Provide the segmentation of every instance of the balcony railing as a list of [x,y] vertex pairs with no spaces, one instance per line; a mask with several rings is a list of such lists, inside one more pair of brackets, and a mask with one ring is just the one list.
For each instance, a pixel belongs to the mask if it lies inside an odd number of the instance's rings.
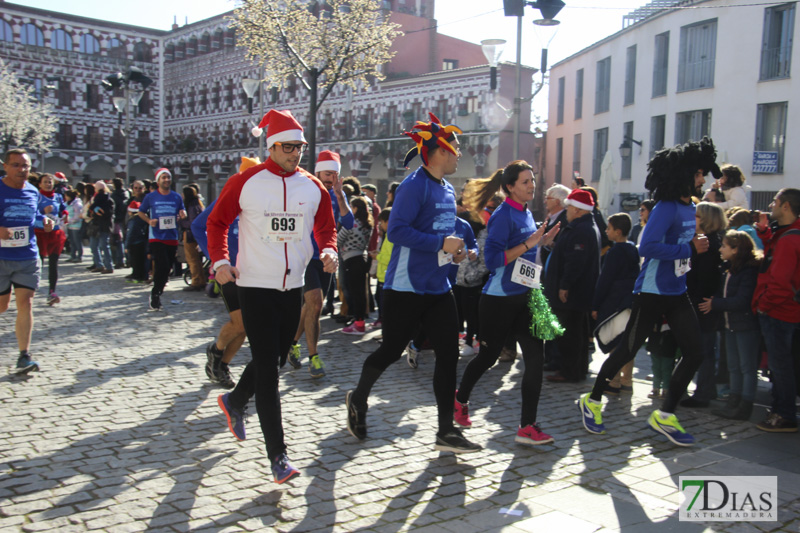
[[788,78],[790,74],[791,50],[791,46],[781,46],[783,47],[768,48],[762,49],[761,58],[761,66],[760,79],[764,80]]

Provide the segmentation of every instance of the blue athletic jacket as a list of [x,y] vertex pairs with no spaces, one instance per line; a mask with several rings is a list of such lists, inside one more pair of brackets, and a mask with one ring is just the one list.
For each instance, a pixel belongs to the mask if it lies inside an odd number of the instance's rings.
[[[487,227],[488,235],[486,241],[484,255],[485,263],[491,274],[483,289],[482,293],[497,296],[502,296],[522,294],[527,291],[528,287],[511,281],[511,277],[515,263],[506,264],[505,251],[521,244],[536,230],[537,226],[530,212],[525,205],[507,199],[492,213]],[[537,247],[532,247],[521,256],[531,262],[535,262]]]
[[634,293],[647,293],[669,295],[679,295],[686,292],[686,274],[676,276],[675,260],[689,259],[692,254],[691,241],[695,234],[695,207],[693,203],[687,204],[677,201],[659,201],[653,209],[640,239],[639,254],[645,259],[634,288]]
[[[202,213],[195,218],[191,225],[191,231],[197,243],[206,257],[210,259],[206,229],[207,220],[216,203],[216,198]],[[228,236],[228,247],[231,265],[235,267],[238,250],[239,224],[239,217],[237,216],[229,227]]]
[[388,226],[388,238],[394,245],[385,280],[384,288],[402,292],[413,292],[419,294],[443,294],[452,289],[448,277],[449,265],[438,266],[438,251],[442,248],[445,236],[454,235],[456,220],[456,201],[454,189],[446,180],[437,180],[421,166],[404,179],[397,189]]

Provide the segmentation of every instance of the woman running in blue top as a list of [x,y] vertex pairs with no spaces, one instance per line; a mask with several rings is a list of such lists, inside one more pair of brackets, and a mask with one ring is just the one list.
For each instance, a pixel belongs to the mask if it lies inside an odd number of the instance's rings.
[[479,338],[481,342],[479,353],[467,366],[455,397],[454,416],[456,422],[463,427],[471,427],[472,423],[469,417],[468,404],[472,389],[485,372],[495,364],[507,338],[512,335],[521,346],[525,368],[522,381],[522,410],[520,423],[515,440],[521,443],[536,445],[554,442],[552,437],[541,431],[537,423],[537,411],[542,382],[543,360],[543,341],[532,336],[530,329],[532,320],[529,308],[530,276],[519,276],[520,271],[533,272],[533,267],[526,269],[525,265],[534,265],[538,244],[550,245],[560,229],[559,223],[545,235],[545,225],[537,226],[527,205],[534,197],[535,185],[532,168],[526,161],[514,161],[488,179],[471,181],[465,192],[465,204],[472,210],[482,210],[481,199],[489,199],[501,188],[507,197],[503,203],[495,209],[489,220],[484,256],[486,265],[491,273],[479,301]]

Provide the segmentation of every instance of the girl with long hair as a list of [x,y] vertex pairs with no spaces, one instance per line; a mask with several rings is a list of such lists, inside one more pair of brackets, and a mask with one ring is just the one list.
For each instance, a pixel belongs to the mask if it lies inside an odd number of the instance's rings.
[[350,325],[343,328],[341,333],[355,335],[362,335],[366,332],[365,321],[367,300],[366,287],[368,270],[366,265],[365,254],[371,236],[374,223],[372,215],[364,198],[357,196],[352,198],[350,204],[353,211],[354,223],[352,229],[340,228],[338,235],[338,248],[340,256],[344,262],[345,282],[350,296],[351,312],[355,321]]

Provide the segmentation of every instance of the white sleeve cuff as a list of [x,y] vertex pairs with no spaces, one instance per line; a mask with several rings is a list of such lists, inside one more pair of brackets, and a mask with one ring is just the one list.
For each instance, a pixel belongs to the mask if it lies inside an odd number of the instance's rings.
[[330,254],[335,257],[338,257],[338,255],[336,251],[334,249],[330,248],[324,248],[321,253],[325,253]]
[[226,259],[222,259],[214,263],[213,267],[215,271],[219,269],[219,267],[226,265],[230,265],[230,261]]

